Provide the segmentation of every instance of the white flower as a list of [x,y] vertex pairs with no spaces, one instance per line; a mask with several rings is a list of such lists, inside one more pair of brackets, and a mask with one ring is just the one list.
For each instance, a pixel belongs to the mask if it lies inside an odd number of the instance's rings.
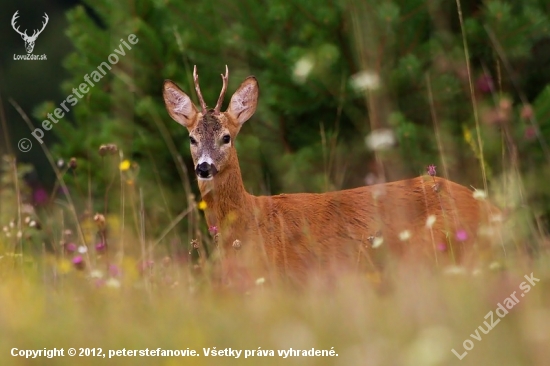
[[295,80],[300,83],[305,82],[308,76],[312,70],[314,66],[314,61],[308,56],[304,56],[297,61],[294,67],[293,75]]
[[368,148],[375,151],[381,150],[385,150],[391,147],[395,144],[395,137],[393,131],[389,129],[384,128],[380,128],[372,131],[366,138],[365,141]]
[[106,286],[112,288],[120,288],[121,286],[121,285],[120,281],[114,278],[109,278],[105,283]]
[[486,198],[487,196],[486,192],[484,190],[480,190],[476,189],[473,193],[473,198],[477,200],[482,200]]
[[406,241],[410,239],[411,238],[411,234],[409,230],[405,230],[400,233],[399,234],[399,239],[402,241]]
[[429,215],[426,221],[426,227],[429,229],[431,229],[436,221],[436,216],[434,215]]
[[353,89],[359,92],[367,90],[377,90],[380,86],[380,78],[378,74],[374,72],[369,70],[365,70],[355,74],[351,76],[350,82]]
[[451,275],[462,275],[466,274],[466,271],[464,267],[453,265],[449,266],[444,269],[444,274]]
[[79,246],[77,250],[79,252],[77,253],[83,254],[87,252],[88,251],[87,247],[82,245],[83,246]]
[[376,239],[375,237],[372,245],[372,248],[376,248],[380,247],[383,243],[383,238],[381,237],[376,237]]
[[258,285],[261,285],[265,283],[265,278],[263,277],[259,277],[261,278],[257,278],[255,282],[257,286]]
[[90,273],[90,277],[93,278],[99,279],[103,278],[103,273],[99,270],[95,269],[97,270],[92,270]]

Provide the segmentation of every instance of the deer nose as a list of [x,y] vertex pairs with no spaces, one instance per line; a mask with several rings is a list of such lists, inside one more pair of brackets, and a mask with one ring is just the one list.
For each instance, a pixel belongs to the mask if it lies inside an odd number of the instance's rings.
[[195,170],[198,177],[201,178],[205,179],[212,178],[217,172],[217,170],[213,164],[210,164],[206,162],[204,162],[197,165]]

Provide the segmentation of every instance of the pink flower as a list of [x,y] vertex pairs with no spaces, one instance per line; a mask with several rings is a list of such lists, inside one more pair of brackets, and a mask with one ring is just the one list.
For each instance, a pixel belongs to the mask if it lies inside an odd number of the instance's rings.
[[485,94],[493,92],[494,88],[494,83],[492,78],[488,75],[482,75],[477,79],[476,83],[477,87],[480,92]]
[[216,235],[218,233],[218,229],[217,226],[210,226],[209,229],[210,234],[212,235]]
[[459,230],[458,229],[455,235],[457,241],[462,242],[466,241],[468,239],[468,235],[466,231],[462,229]]
[[72,243],[68,243],[66,244],[65,245],[65,250],[70,253],[74,252],[78,249],[77,248],[76,244]]
[[121,275],[121,271],[119,267],[117,265],[111,264],[109,266],[109,272],[111,276],[116,277],[120,276]]
[[439,242],[441,243],[438,243],[436,247],[438,251],[444,252],[447,251],[447,245],[445,243]]
[[99,252],[103,252],[106,248],[106,246],[104,242],[100,242],[95,245],[95,248],[98,253]]
[[139,263],[138,264],[138,268],[139,272],[143,273],[151,269],[154,265],[154,261],[150,260],[146,260]]
[[427,167],[427,171],[428,175],[432,176],[432,177],[436,175],[436,166],[432,164]]
[[84,260],[82,256],[78,255],[79,256],[75,256],[72,260],[72,262],[75,267],[76,268],[80,270],[85,268],[85,264]]

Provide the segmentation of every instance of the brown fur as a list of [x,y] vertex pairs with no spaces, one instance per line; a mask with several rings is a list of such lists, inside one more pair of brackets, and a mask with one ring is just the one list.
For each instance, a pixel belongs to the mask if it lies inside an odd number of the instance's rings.
[[[206,214],[208,225],[219,227],[221,235],[221,245],[226,257],[241,261],[251,260],[263,268],[274,268],[279,272],[301,277],[312,271],[354,267],[359,266],[377,270],[387,254],[408,260],[441,264],[465,262],[474,249],[474,243],[481,243],[477,236],[480,225],[489,225],[489,217],[500,212],[488,202],[475,200],[470,189],[442,178],[426,176],[384,184],[318,194],[307,193],[257,197],[246,193],[242,180],[236,149],[232,146],[223,149],[214,146],[197,146],[192,152],[196,165],[199,151],[212,150],[218,173],[209,181],[199,180],[199,188],[208,208]],[[175,120],[186,126],[197,139],[217,141],[223,133],[229,132],[234,141],[241,126],[255,111],[257,94],[248,95],[257,83],[249,77],[234,94],[228,110],[216,116],[222,127],[218,135],[203,125],[212,118],[206,111],[207,118],[193,107],[185,118],[177,114],[175,105],[181,104],[180,94],[187,96],[169,80],[165,84],[165,99],[168,111]],[[235,111],[233,102],[236,97],[239,103],[235,108],[241,107],[249,116],[239,119],[242,110]],[[458,242],[455,235],[462,230],[466,232],[467,240]],[[242,250],[233,250],[232,243],[237,239],[242,242]],[[426,224],[429,215],[435,215],[435,222],[430,229]],[[378,248],[373,248],[373,244],[381,238],[384,243]],[[410,233],[409,239],[399,235],[406,231]],[[203,130],[210,133],[205,137]]]

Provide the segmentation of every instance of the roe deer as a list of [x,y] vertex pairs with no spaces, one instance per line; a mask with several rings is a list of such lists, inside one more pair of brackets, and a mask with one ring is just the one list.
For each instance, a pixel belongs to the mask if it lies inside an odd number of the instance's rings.
[[195,65],[193,77],[201,108],[199,111],[189,97],[173,81],[164,81],[163,96],[168,113],[175,121],[188,128],[191,153],[202,198],[207,203],[206,216],[208,225],[218,227],[221,235],[219,244],[227,256],[240,256],[241,251],[230,249],[235,240],[239,240],[244,248],[255,248],[259,258],[280,272],[301,276],[314,269],[327,270],[332,266],[354,266],[358,263],[376,267],[380,259],[379,253],[391,253],[418,259],[422,257],[438,264],[463,261],[465,252],[475,251],[471,247],[477,241],[480,224],[490,224],[489,213],[499,214],[498,210],[489,203],[475,199],[470,189],[440,177],[428,176],[382,184],[319,194],[306,193],[269,196],[253,196],[245,191],[234,142],[242,126],[255,113],[259,91],[258,81],[252,76],[247,77],[233,95],[225,112],[220,111],[227,87],[228,71],[222,76],[223,86],[215,108],[208,109],[201,94]]

